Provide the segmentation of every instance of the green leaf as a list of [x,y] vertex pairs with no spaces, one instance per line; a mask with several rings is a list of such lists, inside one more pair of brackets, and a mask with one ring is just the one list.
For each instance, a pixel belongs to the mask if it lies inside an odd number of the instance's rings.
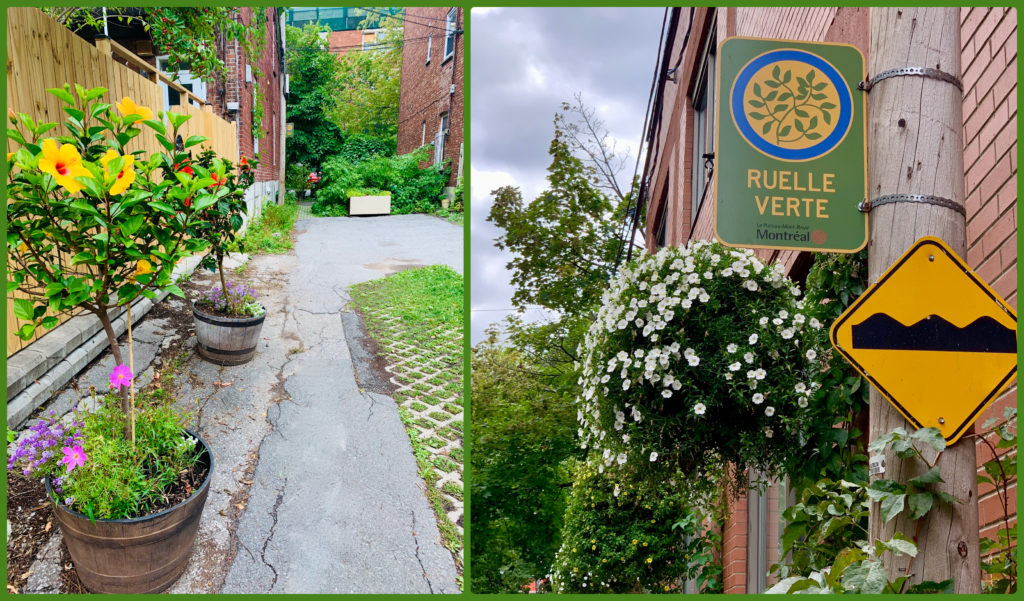
[[208,140],[208,138],[201,136],[189,136],[184,142],[184,148],[186,149],[198,144],[199,144]]
[[773,124],[774,124],[774,121],[768,121],[762,128],[762,134],[768,134],[771,129]]
[[937,451],[943,451],[946,447],[946,441],[938,428],[931,427],[920,429],[911,434],[910,438],[923,442],[927,444]]
[[790,132],[792,128],[792,127],[788,125],[783,127],[778,132],[780,137],[784,137],[788,135]]
[[74,105],[75,101],[74,98],[67,90],[59,88],[47,88],[46,91],[51,94],[58,98],[67,104]]
[[808,138],[806,139],[814,140],[818,139],[822,137],[821,134],[813,132],[809,132],[804,135]]
[[915,594],[953,594],[954,590],[954,580],[950,579],[939,582],[931,581],[924,581],[910,587],[907,592]]
[[836,105],[830,102],[825,102],[820,105],[820,108],[825,109],[832,109],[836,108]]
[[933,495],[929,492],[908,494],[907,501],[910,512],[909,517],[914,520],[920,519],[923,516],[932,508],[933,502]]
[[748,103],[752,106],[756,108],[761,108],[765,106],[764,102],[762,102],[758,100],[749,100]]
[[51,329],[57,326],[60,322],[59,318],[51,315],[43,318],[41,322],[41,326],[46,329]]
[[19,338],[23,340],[27,340],[31,338],[37,326],[33,323],[28,323],[20,327],[16,333]]
[[174,209],[166,204],[158,201],[150,201],[145,203],[152,208],[167,214],[174,215],[175,213]]
[[937,466],[931,468],[926,472],[918,476],[911,479],[910,483],[919,488],[923,489],[925,485],[944,481],[941,476],[940,468]]
[[767,115],[757,112],[751,112],[747,114],[752,118],[760,121],[761,120],[766,119]]
[[176,285],[171,284],[163,288],[170,293],[181,298],[185,298],[184,292]]
[[829,85],[825,82],[821,82],[823,83],[816,84],[812,86],[815,91],[820,91],[826,88]]
[[794,119],[794,124],[797,130],[801,132],[805,132],[805,126],[802,121],[798,120],[800,119]]
[[808,73],[806,77],[806,81],[809,83],[813,81],[815,77],[816,73],[816,71],[812,69]]
[[912,441],[908,439],[898,439],[893,441],[892,446],[892,450],[896,453],[898,457],[905,459],[914,456],[915,449],[914,449]]
[[766,97],[765,95],[765,100],[768,101],[773,101],[778,95],[778,91],[771,91]]
[[808,112],[804,110],[799,108],[795,108],[794,111],[797,116],[806,118],[810,116]]
[[755,82],[753,85],[753,92],[756,96],[760,97],[762,96],[762,92],[759,84]]
[[893,494],[885,497],[880,501],[881,515],[882,522],[887,522],[891,520],[904,510],[905,506],[906,494]]
[[79,123],[83,120],[85,115],[84,111],[71,107],[67,106],[66,107],[62,107],[62,109]]
[[26,142],[21,134],[18,129],[12,128],[7,128],[7,137],[15,141],[24,146]]
[[22,298],[17,298],[13,300],[13,310],[16,317],[23,320],[30,320],[34,319],[34,304],[31,300]]
[[780,78],[781,71],[780,67],[777,63],[773,68],[771,74],[772,72],[772,77],[777,80],[781,79]]
[[783,111],[788,109],[788,105],[786,104],[777,104],[772,111],[772,113]]

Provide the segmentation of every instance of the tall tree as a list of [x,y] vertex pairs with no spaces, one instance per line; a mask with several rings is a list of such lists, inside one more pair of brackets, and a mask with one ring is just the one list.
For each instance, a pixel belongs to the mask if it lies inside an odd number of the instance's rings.
[[341,86],[341,65],[336,56],[327,51],[327,44],[321,37],[321,33],[329,32],[328,28],[311,23],[300,29],[289,26],[286,30],[287,49],[286,58],[290,78],[289,85],[290,91],[287,109],[287,119],[293,126],[293,134],[286,151],[288,163],[301,163],[310,168],[319,170],[326,159],[340,152],[344,142],[344,132],[328,117],[338,101],[338,91]]
[[518,592],[523,585],[546,576],[560,542],[560,531],[571,474],[572,459],[582,455],[575,442],[575,410],[564,386],[555,381],[519,349],[499,343],[497,329],[488,331],[488,339],[474,348],[472,360],[473,479],[472,486],[474,519],[471,542],[474,591],[482,593]]
[[332,121],[346,133],[367,134],[386,139],[394,139],[397,132],[403,41],[404,30],[401,17],[372,15],[361,24],[364,29],[373,28],[377,30],[374,44],[363,49],[352,49],[341,58],[339,74],[340,87],[336,90],[337,100],[329,112]]

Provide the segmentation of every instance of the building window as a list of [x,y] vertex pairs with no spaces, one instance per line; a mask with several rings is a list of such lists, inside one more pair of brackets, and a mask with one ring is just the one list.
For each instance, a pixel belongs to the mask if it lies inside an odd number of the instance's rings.
[[456,21],[457,17],[457,8],[452,8],[447,15],[446,21],[444,59],[445,60],[453,56],[455,49]]
[[421,142],[420,146],[422,147],[426,142],[426,121],[424,120],[423,119],[422,124]]
[[710,155],[714,153],[715,120],[716,52],[717,46],[715,33],[716,25],[714,17],[709,27],[709,34],[705,42],[691,100],[694,112],[693,117],[692,159],[691,172],[692,176],[691,225],[696,221],[698,213],[708,189],[711,173],[704,155]]
[[431,60],[432,44],[432,32],[428,36],[428,43],[426,55],[426,59],[425,64],[429,65]]
[[444,156],[445,141],[448,133],[449,119],[449,114],[446,112],[441,114],[439,129],[435,137],[434,144],[434,160],[433,165],[439,167],[443,166]]

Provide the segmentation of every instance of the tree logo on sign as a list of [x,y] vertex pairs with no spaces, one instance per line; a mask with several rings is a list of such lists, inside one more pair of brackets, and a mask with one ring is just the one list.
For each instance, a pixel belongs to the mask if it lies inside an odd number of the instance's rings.
[[762,54],[751,61],[742,69],[734,82],[730,100],[734,123],[745,140],[764,154],[787,161],[805,161],[825,155],[841,143],[850,129],[852,122],[852,98],[849,88],[836,69],[824,59],[805,51],[784,49]]

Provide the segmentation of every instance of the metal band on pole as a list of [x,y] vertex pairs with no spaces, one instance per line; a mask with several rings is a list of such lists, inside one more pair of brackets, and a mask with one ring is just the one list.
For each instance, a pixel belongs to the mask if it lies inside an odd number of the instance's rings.
[[923,67],[904,67],[886,70],[865,81],[861,81],[858,85],[858,89],[865,91],[869,91],[872,87],[880,81],[893,77],[902,76],[919,76],[947,82],[953,84],[963,92],[963,87],[962,83],[958,77],[938,69]]
[[881,205],[902,202],[929,204],[946,208],[951,209],[966,217],[966,214],[964,206],[952,200],[934,195],[914,194],[893,194],[878,197],[869,201],[859,203],[858,208],[861,212],[870,212],[873,208]]

